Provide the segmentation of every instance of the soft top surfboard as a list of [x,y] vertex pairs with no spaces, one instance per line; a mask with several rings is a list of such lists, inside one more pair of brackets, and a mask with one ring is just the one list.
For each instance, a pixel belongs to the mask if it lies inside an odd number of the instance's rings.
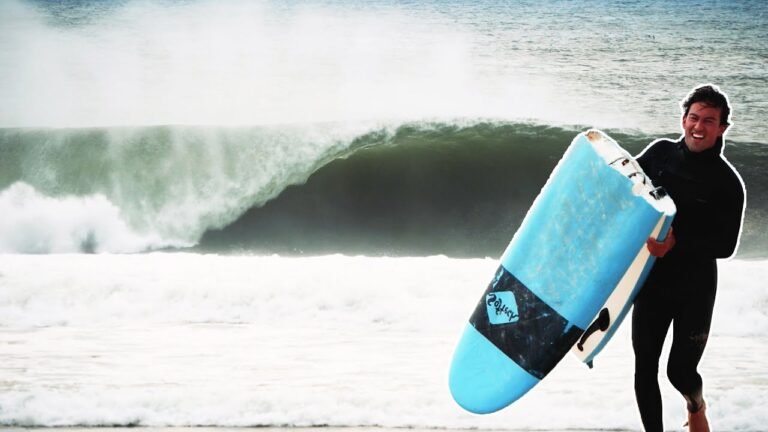
[[455,350],[449,373],[449,386],[453,397],[460,406],[473,413],[488,413],[496,411],[515,401],[543,379],[578,341],[602,309],[637,257],[638,252],[659,225],[668,227],[675,210],[673,200],[656,190],[630,155],[604,133],[592,130],[578,135],[568,148],[530,209],[501,258],[498,270],[472,313]]

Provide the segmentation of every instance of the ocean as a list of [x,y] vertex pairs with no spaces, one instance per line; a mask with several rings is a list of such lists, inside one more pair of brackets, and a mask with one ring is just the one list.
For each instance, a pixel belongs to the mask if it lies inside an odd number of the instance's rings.
[[[498,414],[476,417],[460,410],[447,391],[447,370],[458,335],[495,269],[498,258],[568,144],[580,131],[599,127],[636,155],[655,138],[680,136],[680,100],[697,84],[714,83],[728,94],[733,114],[724,152],[746,183],[747,207],[738,254],[720,265],[720,285],[711,339],[701,366],[713,424],[718,431],[765,431],[768,396],[768,289],[768,181],[762,169],[768,164],[768,5],[758,1],[434,1],[76,1],[8,0],[0,3],[0,290],[0,427],[144,426],[149,427],[307,427],[532,430],[641,430],[632,392],[632,352],[626,324],[590,370],[569,356],[526,397]],[[684,422],[683,401],[661,376],[667,429]]]

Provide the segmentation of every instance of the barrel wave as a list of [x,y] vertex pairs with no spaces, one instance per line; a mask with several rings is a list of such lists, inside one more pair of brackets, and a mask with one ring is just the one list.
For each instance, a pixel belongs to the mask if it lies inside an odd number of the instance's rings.
[[[392,124],[328,124],[258,127],[171,126],[67,129],[0,129],[0,207],[7,216],[0,224],[0,251],[28,253],[93,252],[138,252],[157,249],[193,248],[204,252],[302,255],[319,254],[497,256],[511,237],[570,140],[583,128],[497,121],[465,121],[454,120]],[[728,142],[727,154],[746,182],[748,202],[740,256],[762,256],[768,248],[768,237],[763,229],[768,219],[768,186],[759,168],[768,164],[768,151],[759,143]],[[630,131],[608,131],[625,147],[635,154],[656,137]]]

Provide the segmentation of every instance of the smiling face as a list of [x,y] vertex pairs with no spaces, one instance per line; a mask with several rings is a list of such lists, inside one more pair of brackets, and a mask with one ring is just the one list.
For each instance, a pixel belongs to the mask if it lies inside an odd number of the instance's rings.
[[718,138],[722,136],[729,126],[721,123],[721,109],[717,107],[713,107],[701,102],[696,102],[691,105],[687,114],[683,117],[682,124],[684,132],[684,140],[686,145],[691,152],[701,152],[715,146]]

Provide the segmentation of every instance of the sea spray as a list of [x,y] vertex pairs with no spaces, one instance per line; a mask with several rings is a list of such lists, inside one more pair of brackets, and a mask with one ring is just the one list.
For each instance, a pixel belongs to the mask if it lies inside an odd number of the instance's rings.
[[[0,191],[6,190],[3,203],[12,216],[3,223],[6,229],[0,236],[17,238],[1,241],[7,251],[28,252],[75,252],[85,249],[100,252],[140,251],[161,247],[180,247],[194,245],[206,230],[224,227],[250,207],[262,205],[276,196],[289,185],[303,182],[319,167],[349,151],[364,125],[314,125],[306,126],[232,128],[180,127],[57,129],[0,129]],[[71,220],[56,214],[57,209],[70,208],[76,200],[83,211]],[[57,232],[70,237],[67,241],[56,241]],[[102,228],[106,224],[121,225],[113,229]],[[83,242],[92,243],[93,247],[82,247]],[[99,213],[109,220],[99,221]]]

